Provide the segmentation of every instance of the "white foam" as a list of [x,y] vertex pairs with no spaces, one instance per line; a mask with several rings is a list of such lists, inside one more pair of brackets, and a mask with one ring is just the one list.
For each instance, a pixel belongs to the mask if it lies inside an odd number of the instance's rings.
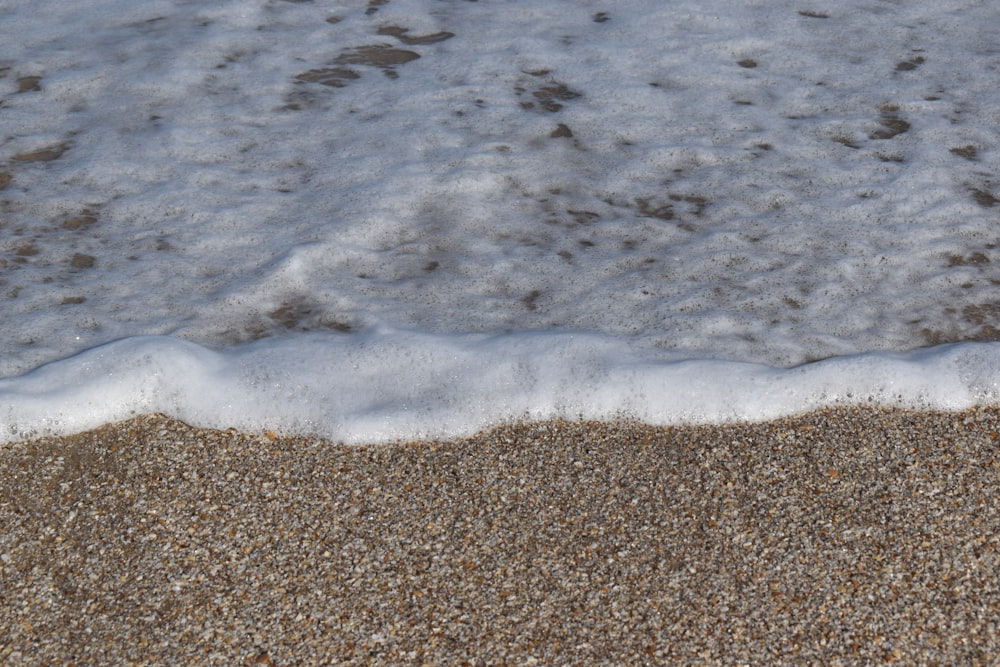
[[884,405],[956,410],[1000,399],[1000,344],[961,344],[904,354],[881,353],[838,358],[789,369],[737,362],[684,360],[668,354],[653,359],[623,348],[618,340],[591,334],[534,334],[442,336],[386,329],[355,336],[313,334],[253,344],[220,352],[168,337],[138,337],[115,342],[12,379],[0,380],[0,441],[36,435],[68,434],[143,413],[162,412],[199,426],[315,435],[353,444],[422,437],[436,438],[465,435],[498,423],[526,419],[635,419],[656,425],[767,419],[827,406]]

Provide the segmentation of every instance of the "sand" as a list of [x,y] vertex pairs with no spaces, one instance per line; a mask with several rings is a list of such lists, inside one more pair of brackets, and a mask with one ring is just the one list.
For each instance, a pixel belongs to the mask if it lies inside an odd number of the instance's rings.
[[0,662],[7,664],[360,664],[412,665],[871,664],[990,664],[1000,652],[1000,455],[1000,408],[948,414],[865,408],[825,411],[763,424],[667,429],[627,423],[550,422],[504,426],[460,441],[347,447],[313,439],[199,430],[160,416],[146,416],[77,436],[0,446]]

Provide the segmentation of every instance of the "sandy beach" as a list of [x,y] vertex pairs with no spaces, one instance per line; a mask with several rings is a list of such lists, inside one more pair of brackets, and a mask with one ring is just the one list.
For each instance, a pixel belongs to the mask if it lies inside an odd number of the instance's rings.
[[158,416],[147,416],[72,437],[0,446],[0,662],[7,664],[393,664],[529,665],[534,664],[989,664],[1000,651],[1000,500],[1000,408],[949,414],[877,409],[830,410],[763,424],[662,429],[630,423],[550,423],[510,425],[457,441],[347,447],[311,439],[201,430]]

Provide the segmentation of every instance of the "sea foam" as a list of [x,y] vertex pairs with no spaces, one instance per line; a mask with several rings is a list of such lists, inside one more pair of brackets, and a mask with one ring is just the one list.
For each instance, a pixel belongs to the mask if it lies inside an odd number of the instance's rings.
[[1000,337],[997,126],[1000,4],[972,0],[913,3],[849,0],[819,6],[798,0],[597,0],[332,2],[129,0],[6,0],[0,18],[0,34],[8,35],[0,62],[0,379],[0,430],[8,440],[28,433],[67,432],[153,409],[205,425],[315,433],[352,442],[461,433],[502,420],[553,416],[626,417],[658,422],[759,418],[838,402],[867,401],[946,407],[990,399],[996,368],[989,345],[890,353]]
[[143,413],[160,412],[198,426],[319,436],[347,443],[371,443],[410,438],[439,438],[464,435],[501,422],[544,419],[632,419],[654,424],[684,424],[767,419],[828,406],[871,405],[957,410],[1000,399],[1000,344],[955,344],[907,353],[874,353],[836,358],[786,369],[742,362],[685,360],[667,352],[655,358],[625,349],[613,338],[591,334],[553,333],[447,336],[384,328],[361,335],[307,334],[217,351],[171,337],[139,337],[120,340],[43,367],[21,377],[0,380],[0,439],[10,441],[35,435],[68,434]]

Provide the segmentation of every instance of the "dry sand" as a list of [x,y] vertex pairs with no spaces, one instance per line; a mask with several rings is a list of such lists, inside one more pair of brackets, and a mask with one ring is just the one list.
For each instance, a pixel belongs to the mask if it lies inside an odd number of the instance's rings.
[[455,442],[346,447],[315,440],[200,430],[153,415],[76,436],[0,446],[0,657],[3,664],[435,664],[510,665],[547,664],[990,664],[1000,653],[1000,483],[1000,408],[949,414],[869,409],[832,410],[763,424],[657,429],[630,423],[545,423],[508,426]]

